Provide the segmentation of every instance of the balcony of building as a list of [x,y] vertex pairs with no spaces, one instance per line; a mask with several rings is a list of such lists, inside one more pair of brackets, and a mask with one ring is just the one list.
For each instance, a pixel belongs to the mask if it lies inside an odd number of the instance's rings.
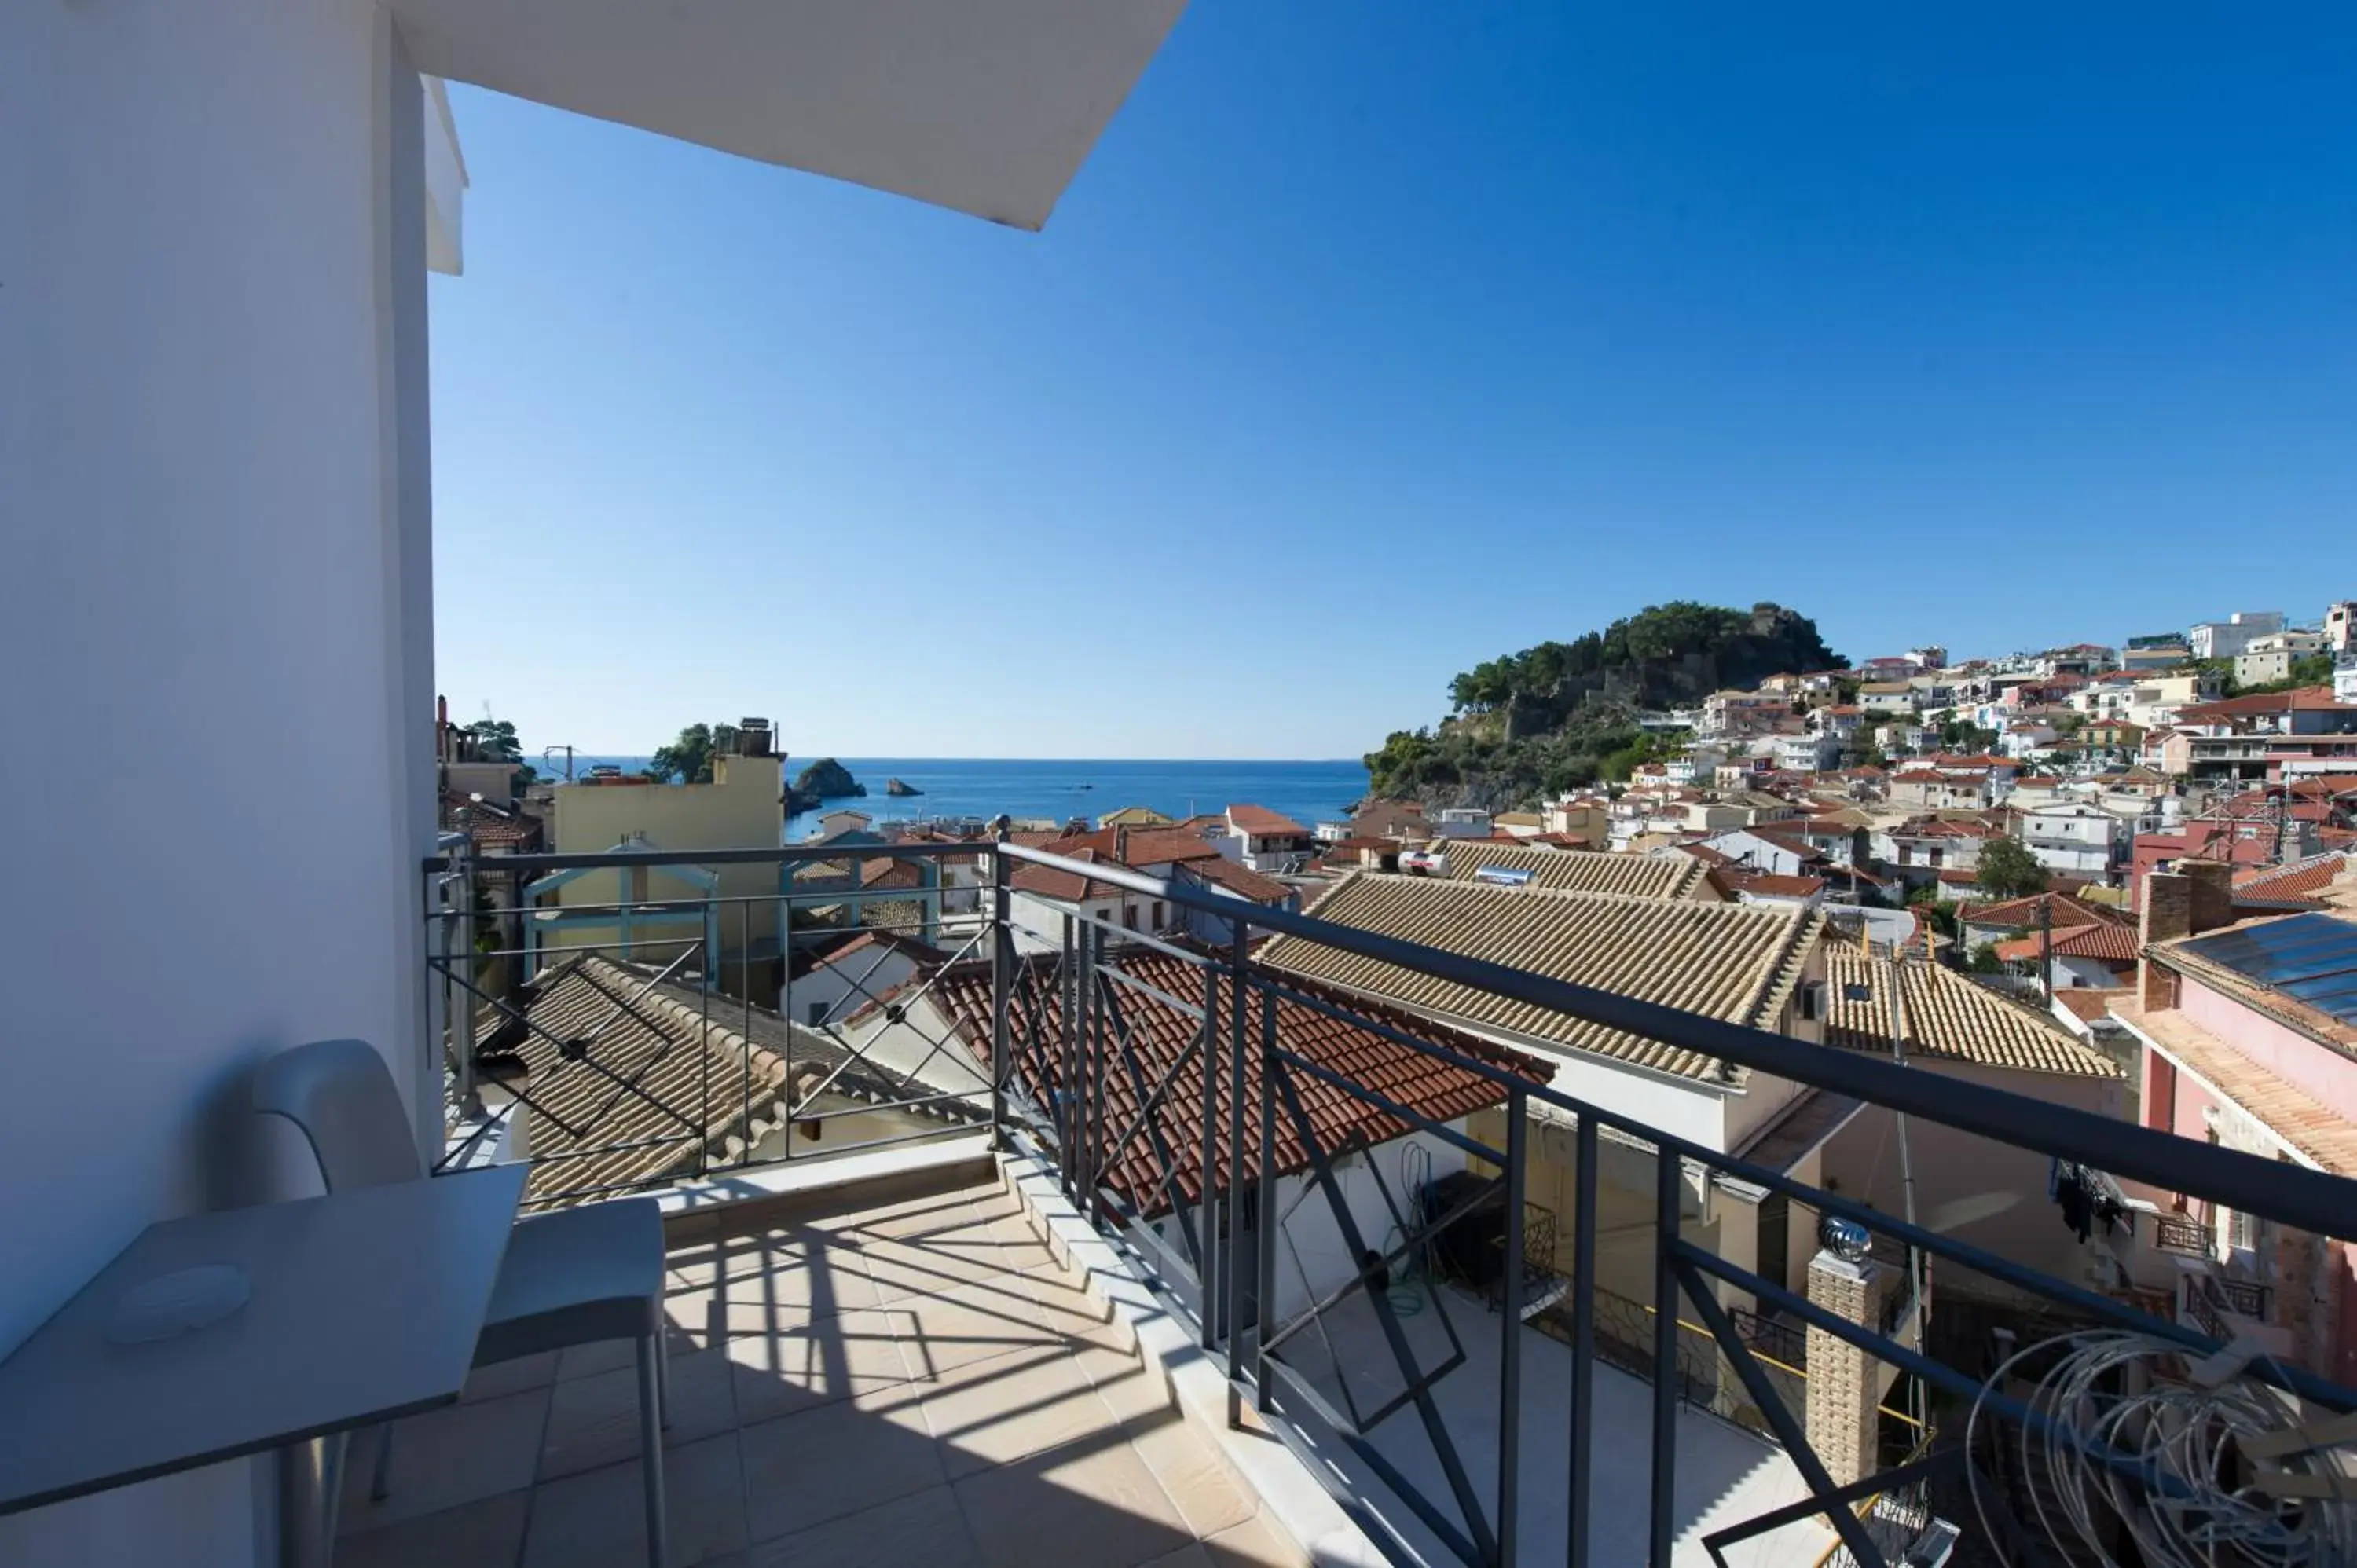
[[[1528,1060],[1260,961],[1254,938],[1275,931],[1777,1072],[1800,1084],[2133,1176],[2316,1224],[2314,1176],[2068,1110],[1620,998],[1112,867],[990,843],[888,846],[887,856],[982,855],[980,895],[913,968],[831,972],[823,1009],[800,1000],[837,944],[871,951],[795,881],[819,849],[436,859],[428,865],[429,983],[443,991],[450,1165],[526,1158],[532,1206],[553,1208],[654,1191],[673,1218],[673,1351],[701,1403],[673,1433],[673,1561],[817,1562],[855,1538],[879,1552],[999,1562],[1009,1515],[1072,1520],[1065,1561],[1136,1563],[1200,1551],[1220,1561],[1874,1563],[1978,1536],[1965,1428],[2048,1433],[1976,1302],[1942,1313],[1943,1282],[1991,1283],[2050,1329],[2145,1335],[2155,1378],[2179,1378],[2243,1328],[2228,1302],[2056,1278],[1558,1090]],[[396,1474],[391,1512],[347,1482],[342,1549],[355,1562],[463,1539],[503,1563],[596,1548],[629,1562],[638,1474],[619,1363],[583,1355],[511,1374],[417,1422],[415,1492]],[[1706,1242],[1689,1188],[1747,1183],[1824,1217],[1826,1250],[1774,1270]],[[1162,932],[1003,897],[1026,863],[1168,901]],[[759,864],[776,892],[651,897],[662,862]],[[1553,1127],[1587,1177],[1558,1213],[1523,1197],[1534,1127]],[[585,872],[563,943],[520,940],[535,881]],[[436,1449],[487,1443],[490,1409],[534,1434],[496,1471]],[[2291,1412],[2357,1403],[2296,1368],[2259,1366]],[[1649,1262],[1640,1287],[1598,1264],[1635,1227]],[[729,934],[759,911],[787,938],[774,960]]]

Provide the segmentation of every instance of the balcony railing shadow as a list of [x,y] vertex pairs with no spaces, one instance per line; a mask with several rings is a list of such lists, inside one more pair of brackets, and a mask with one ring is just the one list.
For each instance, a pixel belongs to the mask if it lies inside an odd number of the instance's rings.
[[[1049,1173],[1067,1219],[1092,1230],[1189,1330],[1228,1384],[1232,1423],[1256,1416],[1321,1477],[1381,1548],[1405,1560],[1601,1562],[1746,1552],[1797,1526],[1860,1563],[1885,1561],[1894,1516],[1879,1502],[1968,1463],[1964,1447],[1914,1430],[1838,1481],[1814,1450],[1804,1381],[1820,1369],[1774,1353],[1795,1337],[1910,1380],[1921,1403],[2015,1424],[2164,1492],[2172,1484],[1986,1380],[1981,1358],[1927,1354],[1921,1329],[1938,1300],[1895,1291],[1852,1317],[1709,1249],[1676,1220],[1686,1175],[1735,1181],[1864,1229],[1878,1248],[2001,1287],[2063,1322],[2137,1332],[2190,1366],[2222,1348],[2209,1335],[1571,1095],[1255,960],[1255,938],[1283,933],[1707,1055],[1751,1070],[2331,1236],[2357,1185],[1961,1081],[1047,852],[1004,843],[866,848],[882,859],[979,858],[972,908],[927,929],[931,955],[889,985],[869,975],[814,1026],[794,1024],[799,877],[826,852],[809,848],[436,861],[436,982],[454,994],[447,1047],[458,1146],[477,1149],[539,1125],[562,1129],[533,1183],[537,1202],[716,1181],[759,1187],[776,1166],[977,1131]],[[1491,1174],[1480,1200],[1522,1215],[1534,1112],[1573,1130],[1577,1200],[1558,1220],[1569,1293],[1545,1310],[1555,1339],[1520,1327],[1538,1274],[1518,1246],[1499,1248],[1496,1277],[1454,1317],[1404,1313],[1394,1277],[1475,1206],[1421,1210],[1416,1194],[1344,1192],[1371,1117]],[[699,934],[660,952],[596,928],[620,907],[580,906],[564,961],[611,964],[599,1009],[542,1018],[549,947],[500,937],[530,913],[483,885],[577,868],[634,872],[671,863],[774,866],[778,894],[697,899]],[[942,1285],[929,1331],[890,1342],[936,1378],[1012,1351],[1026,1291],[949,1245],[900,1260],[885,1240],[862,1249],[867,1290]],[[1615,1327],[1613,1294],[1598,1283],[1595,1171],[1606,1138],[1652,1153],[1652,1285],[1642,1331]],[[1394,1079],[1336,1068],[1278,1028],[1279,1015],[1330,1017],[1420,1066],[1480,1084],[1506,1113],[1494,1140],[1403,1101]],[[1079,912],[1018,920],[1009,879],[1025,864],[1167,901],[1198,940],[1168,940]],[[1758,1467],[1717,1466],[1692,1422],[1739,1405],[1766,1436]],[[2297,1367],[2260,1359],[2242,1375],[2282,1391],[2287,1408],[2357,1409],[2357,1396]],[[1281,1261],[1314,1224],[1347,1261],[1280,1313]],[[539,1057],[520,1078],[489,1077],[482,1057],[502,1036]],[[856,1385],[857,1339],[772,1351],[836,1359]],[[1359,1107],[1350,1139],[1319,1131],[1337,1104]],[[835,1318],[895,1310],[884,1294]],[[772,956],[752,934],[760,915],[779,941]],[[495,977],[487,958],[541,966]],[[1618,1393],[1616,1359],[1641,1378]]]

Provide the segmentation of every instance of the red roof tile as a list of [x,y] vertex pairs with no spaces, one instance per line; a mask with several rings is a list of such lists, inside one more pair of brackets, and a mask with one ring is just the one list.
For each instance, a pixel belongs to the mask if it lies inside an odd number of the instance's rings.
[[[2057,956],[2086,957],[2122,965],[2135,963],[2141,945],[2136,929],[2120,925],[2087,925],[2055,930],[2051,935],[2052,951]],[[1997,957],[2007,961],[2035,961],[2041,950],[2041,936],[2030,935],[1996,945]]]
[[1246,804],[1230,804],[1226,809],[1227,820],[1238,830],[1254,836],[1304,836],[1308,832],[1302,825],[1277,812],[1257,805]]
[[1274,905],[1287,902],[1293,892],[1288,885],[1215,854],[1209,860],[1198,860],[1188,862],[1184,869],[1190,875],[1216,884],[1254,903]]
[[[1193,1051],[1204,1023],[1140,988],[1101,982],[1109,1022],[1138,1060],[1136,1079],[1125,1060],[1106,1059],[1102,1077],[1107,1125],[1118,1132],[1135,1124],[1153,1087],[1169,1078],[1154,1125],[1172,1155],[1171,1185],[1180,1202],[1191,1204],[1202,1194],[1202,1058]],[[1276,1004],[1277,1046],[1426,1118],[1448,1122],[1505,1101],[1502,1086],[1358,1025],[1280,996]],[[1039,1103],[1051,1103],[1064,1081],[1063,1009],[1039,1000],[1056,995],[1052,957],[1027,960],[1009,1008],[1017,1085]],[[1553,1065],[1408,1013],[1377,1004],[1304,975],[1287,973],[1284,984],[1400,1035],[1508,1069],[1534,1085],[1552,1081]],[[1410,1130],[1400,1118],[1306,1072],[1286,1074],[1320,1146],[1331,1154],[1355,1142],[1379,1145]],[[968,962],[937,971],[931,992],[971,1049],[986,1058],[993,1016],[990,965]],[[1143,1130],[1109,1160],[1106,1178],[1134,1207],[1149,1215],[1170,1208],[1159,1162]],[[1132,950],[1116,960],[1122,973],[1173,996],[1200,996],[1204,991],[1200,967],[1168,953]],[[1224,1063],[1213,1075],[1215,1191],[1230,1168],[1231,1078]],[[1280,1092],[1275,1165],[1282,1175],[1308,1169],[1308,1151]],[[1211,1036],[1225,1041],[1231,987],[1212,987]],[[1246,1110],[1259,1103],[1260,1056],[1246,1053]],[[1245,1114],[1244,1158],[1257,1165],[1260,1150],[1258,1115]],[[1257,1031],[1262,998],[1246,998]]]

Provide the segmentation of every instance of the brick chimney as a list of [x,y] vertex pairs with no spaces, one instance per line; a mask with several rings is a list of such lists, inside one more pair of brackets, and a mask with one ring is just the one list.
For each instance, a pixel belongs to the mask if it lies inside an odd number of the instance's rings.
[[[1809,1444],[1836,1486],[1847,1485],[1872,1472],[1878,1462],[1878,1409],[1880,1402],[1876,1358],[1847,1340],[1811,1325],[1805,1332],[1808,1373],[1804,1424]],[[1872,1261],[1853,1261],[1822,1250],[1808,1267],[1806,1294],[1812,1303],[1851,1323],[1872,1326],[1879,1320],[1879,1295],[1877,1271]]]
[[2152,1012],[2174,1005],[2173,975],[2152,962],[2140,950],[2193,934],[2194,880],[2181,872],[2155,872],[2146,877],[2139,928],[2138,998],[2140,1007]]
[[2179,861],[2179,872],[2192,882],[2190,934],[2198,934],[2233,924],[2233,867],[2229,862],[2205,859]]

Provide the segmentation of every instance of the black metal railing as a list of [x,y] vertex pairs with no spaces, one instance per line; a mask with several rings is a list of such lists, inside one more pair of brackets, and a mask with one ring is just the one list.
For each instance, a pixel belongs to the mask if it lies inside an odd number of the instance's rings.
[[[1045,1164],[1076,1210],[1134,1259],[1228,1378],[1234,1419],[1249,1400],[1384,1551],[1404,1561],[1670,1561],[1688,1520],[1677,1494],[1682,1403],[1741,1402],[1781,1447],[1809,1496],[1703,1538],[1712,1554],[1774,1530],[1807,1524],[1864,1564],[1888,1556],[1857,1505],[1910,1487],[1964,1452],[1953,1445],[1838,1482],[1812,1445],[1804,1403],[1778,1383],[1761,1314],[1784,1335],[1820,1330],[1948,1402],[1975,1402],[1989,1419],[2039,1425],[2044,1417],[1931,1348],[1920,1316],[1860,1323],[1717,1251],[1682,1221],[1692,1187],[1728,1182],[1864,1226],[1878,1247],[1914,1252],[2075,1322],[2132,1328],[2202,1357],[2223,1337],[2151,1318],[2122,1302],[1562,1090],[1470,1040],[1260,961],[1255,939],[1284,934],[1695,1052],[1762,1074],[2330,1236],[2357,1207],[2357,1184],[1986,1087],[1092,863],[1009,843],[863,847],[861,858],[935,864],[913,899],[940,952],[889,986],[872,976],[842,1016],[794,1023],[797,950],[845,883],[802,886],[825,847],[437,859],[428,864],[435,983],[454,996],[444,1037],[457,1118],[477,1142],[520,1117],[563,1146],[533,1150],[536,1201],[563,1201],[731,1170],[791,1154],[805,1122],[856,1122],[860,1147],[973,1130]],[[1477,1215],[1527,1216],[1534,1115],[1571,1132],[1552,1267],[1572,1288],[1538,1319],[1570,1352],[1559,1408],[1523,1410],[1541,1339],[1517,1329],[1540,1270],[1525,1244],[1495,1249],[1497,1315],[1463,1318],[1424,1262]],[[1496,1125],[1430,1112],[1325,1056],[1281,1018],[1330,1020],[1480,1089]],[[1601,1147],[1650,1154],[1641,1302],[1599,1283]],[[1597,1430],[1598,1381],[1617,1359],[1646,1373],[1645,1498],[1598,1495],[1596,1452],[1636,1434]],[[510,940],[554,875],[572,870],[620,873],[616,897],[572,902],[564,940]],[[1397,1138],[1480,1180],[1445,1205],[1374,1147]],[[2357,1409],[2357,1396],[2298,1368],[2264,1363],[2251,1372],[2329,1409]],[[1028,865],[1112,891],[1111,903],[1017,894],[1012,879]],[[559,1014],[550,997],[558,970],[603,962],[604,989]],[[666,867],[699,867],[715,885],[655,900],[640,883]],[[972,855],[971,907],[948,918],[943,862]],[[1167,930],[1148,935],[1115,908],[1134,895],[1170,912]],[[1641,1547],[1621,1553],[1601,1522],[1623,1509],[1641,1513]],[[1525,1432],[1554,1426],[1545,1472],[1525,1475]],[[503,1044],[527,1058],[522,1074],[488,1072]],[[1609,1244],[1626,1274],[1633,1235],[1621,1222]],[[1183,979],[1144,979],[1148,959],[1182,966]],[[762,880],[748,891],[716,885],[732,866]],[[1403,1432],[1431,1457],[1418,1468],[1403,1457]],[[600,1113],[630,1135],[600,1142]],[[1495,1387],[1473,1398],[1477,1363]],[[1526,1534],[1550,1518],[1558,1540]]]
[[2264,1321],[2267,1317],[2273,1288],[2264,1283],[2221,1275],[2210,1277],[2208,1283],[2229,1309],[2244,1317]]
[[2209,1226],[2184,1215],[2158,1214],[2154,1219],[2156,1247],[2161,1251],[2182,1255],[2206,1258],[2213,1255],[2213,1235]]

